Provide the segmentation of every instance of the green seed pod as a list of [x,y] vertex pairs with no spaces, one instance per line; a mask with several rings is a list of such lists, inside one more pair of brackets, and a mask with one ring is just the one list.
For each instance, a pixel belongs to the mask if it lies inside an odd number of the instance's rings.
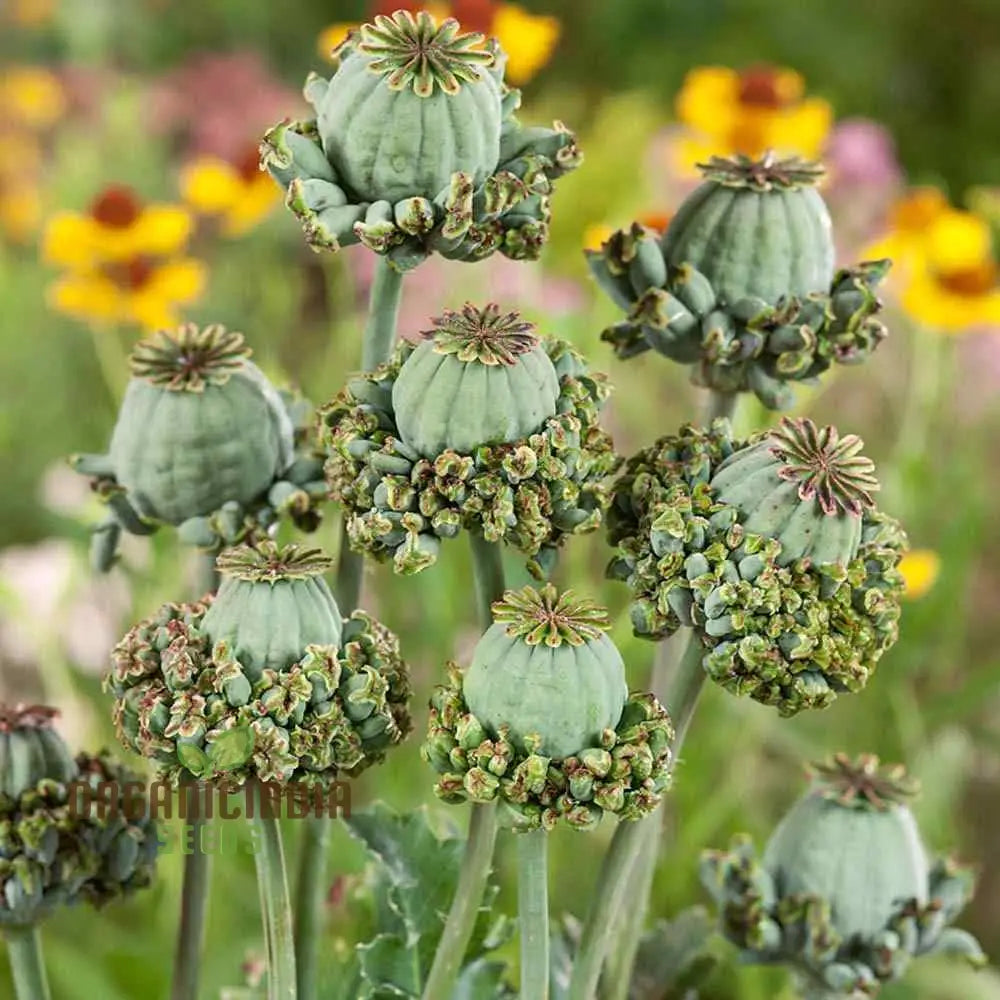
[[737,508],[744,531],[776,539],[782,544],[778,565],[787,565],[804,557],[817,564],[848,563],[855,557],[861,540],[863,511],[874,506],[870,492],[879,489],[872,462],[860,454],[863,443],[855,434],[840,438],[834,427],[818,428],[810,420],[784,421],[757,443],[737,451],[719,465],[709,483],[719,502]]
[[437,27],[429,14],[400,11],[363,26],[338,49],[339,67],[321,97],[315,97],[318,129],[325,154],[356,201],[396,201],[416,195],[432,201],[448,186],[452,173],[465,172],[477,187],[494,171],[499,159],[502,107],[501,83],[489,70],[495,61],[495,53],[483,47],[483,35],[459,33],[458,22],[450,18]]
[[752,392],[770,409],[788,408],[794,399],[791,383],[813,380],[835,363],[852,364],[865,360],[885,336],[885,328],[874,317],[881,305],[874,290],[886,273],[889,261],[868,262],[833,274],[834,247],[827,209],[814,186],[823,168],[795,159],[777,160],[770,153],[759,160],[713,158],[701,168],[707,180],[681,206],[662,237],[637,223],[612,235],[599,250],[586,251],[591,272],[627,317],[601,334],[622,359],[653,349],[676,362],[691,366],[691,382],[723,393]]
[[829,213],[814,185],[824,172],[820,166],[795,160],[779,161],[770,154],[759,160],[713,158],[703,170],[706,180],[681,205],[662,237],[662,254],[668,267],[692,266],[710,282],[716,302],[728,306],[752,295],[773,306],[783,297],[827,291],[833,278],[835,250]]
[[321,412],[321,434],[328,457],[325,468],[330,496],[345,507],[347,531],[353,547],[383,561],[391,559],[397,573],[417,573],[436,562],[442,540],[455,537],[463,529],[479,531],[489,542],[506,541],[527,555],[531,571],[538,576],[565,536],[590,532],[600,524],[607,501],[607,481],[617,464],[610,437],[600,428],[600,410],[610,391],[605,375],[592,372],[567,342],[536,338],[531,327],[491,306],[479,310],[468,304],[461,314],[447,313],[421,345],[401,341],[389,362],[374,371],[357,375]]
[[8,708],[0,706],[0,798],[15,799],[27,790],[32,789],[43,779],[67,784],[76,774],[76,766],[68,747],[51,726],[51,722],[58,714],[55,710],[39,706]]
[[401,741],[410,729],[408,672],[394,635],[360,610],[343,621],[320,574],[331,564],[320,552],[264,543],[223,553],[218,563],[225,578],[217,596],[196,604],[163,606],[154,616],[136,624],[115,648],[105,686],[115,697],[113,720],[122,745],[159,763],[162,776],[173,781],[191,777],[233,785],[246,781],[326,783],[342,775],[353,776],[383,759],[388,747]]
[[322,574],[333,569],[333,561],[316,549],[300,550],[293,546],[280,549],[270,543],[261,543],[255,549],[247,546],[222,552],[216,563],[223,580],[217,594],[203,620],[201,629],[212,644],[224,641],[241,664],[252,684],[264,669],[283,670],[301,658],[308,645],[340,646],[342,616]]
[[140,516],[177,525],[191,517],[211,513],[230,500],[245,505],[259,497],[293,461],[293,427],[279,395],[252,361],[241,335],[214,324],[202,330],[187,324],[175,334],[159,333],[156,338],[138,344],[132,356],[133,377],[129,383],[112,437],[109,454],[115,477]]
[[838,694],[863,688],[883,653],[897,640],[902,580],[897,567],[907,541],[897,522],[876,510],[871,495],[878,487],[872,463],[860,454],[861,441],[804,420],[783,420],[779,427],[743,442],[733,441],[724,420],[706,432],[690,426],[632,457],[616,487],[608,521],[611,541],[618,549],[607,576],[626,582],[633,591],[632,622],[637,635],[660,639],[682,626],[695,628],[705,648],[703,665],[708,674],[733,693],[775,705],[783,715],[828,705]]
[[59,712],[40,706],[0,708],[0,934],[7,927],[26,928],[38,923],[59,907],[85,901],[100,905],[151,883],[159,839],[138,775],[114,763],[105,755],[80,754],[74,759],[51,724]]
[[930,861],[906,801],[918,788],[901,767],[879,768],[878,758],[864,754],[855,761],[840,753],[826,764],[814,766],[814,784],[778,825],[759,862],[747,837],[736,838],[730,851],[706,852],[702,864],[702,880],[721,908],[724,934],[741,949],[743,962],[790,965],[807,996],[831,998],[875,995],[882,983],[899,978],[912,957],[931,952],[957,953],[978,967],[986,962],[978,943],[968,933],[947,927],[972,895],[972,874],[949,860]]
[[269,131],[262,146],[262,164],[287,191],[286,204],[301,222],[307,240],[315,249],[332,251],[359,242],[389,259],[397,270],[408,271],[434,252],[455,260],[476,261],[499,251],[512,259],[536,259],[548,235],[552,183],[582,161],[573,135],[558,121],[551,128],[523,127],[515,116],[521,96],[503,83],[504,56],[495,41],[461,31],[453,18],[438,25],[429,14],[398,11],[390,16],[380,15],[351,34],[335,53],[339,66],[331,81],[311,75],[304,92],[317,117],[305,122],[284,121]]
[[401,368],[391,391],[396,423],[404,442],[424,457],[433,459],[448,449],[469,455],[482,445],[515,442],[536,432],[548,417],[555,415],[560,383],[553,364],[538,340],[533,325],[521,320],[517,313],[501,314],[498,305],[490,304],[481,310],[467,303],[461,313],[447,311],[434,321],[434,328],[423,333],[423,339]]
[[623,658],[604,631],[609,625],[605,612],[589,601],[576,601],[570,593],[557,596],[555,588],[549,584],[540,593],[529,587],[507,594],[493,605],[494,623],[479,641],[464,680],[463,694],[470,711],[495,739],[502,727],[506,727],[514,747],[561,760],[595,745],[603,731],[617,728],[628,696]]

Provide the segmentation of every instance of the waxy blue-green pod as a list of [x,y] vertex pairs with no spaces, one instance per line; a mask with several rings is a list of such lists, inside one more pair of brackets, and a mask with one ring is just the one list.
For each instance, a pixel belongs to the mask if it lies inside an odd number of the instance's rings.
[[776,828],[760,861],[746,835],[736,837],[728,851],[706,851],[701,866],[702,881],[719,906],[722,933],[740,949],[742,962],[788,965],[805,999],[834,1000],[876,995],[883,984],[900,978],[913,958],[933,952],[961,957],[977,968],[987,962],[979,944],[969,933],[949,926],[972,896],[972,872],[949,859],[930,860],[907,801],[918,789],[901,766],[880,767],[877,756],[836,754],[828,763],[813,766],[813,786],[789,811]]
[[494,623],[480,639],[464,681],[464,696],[471,712],[495,738],[504,727],[515,746],[551,758],[564,759],[599,743],[603,731],[617,728],[628,696],[623,658],[605,632],[609,625],[605,611],[588,601],[575,599],[569,592],[559,596],[550,584],[539,592],[530,587],[506,595],[493,605]]
[[468,303],[461,312],[445,311],[404,363],[392,388],[392,406],[401,439],[423,457],[434,459],[447,449],[471,455],[482,445],[517,442],[536,432],[555,412],[560,389],[555,367],[536,336],[533,325],[520,319],[516,313],[502,314],[495,303],[479,309]]
[[293,461],[293,427],[280,395],[250,359],[243,337],[216,324],[202,329],[189,324],[172,333],[163,332],[135,346],[131,360],[132,373],[113,433],[109,451],[110,465],[131,506],[143,517],[178,525],[189,518],[217,511],[226,501],[246,505],[259,498]]
[[431,201],[448,188],[453,174],[462,173],[478,188],[493,172],[499,161],[502,115],[502,85],[494,67],[496,56],[479,33],[461,33],[458,22],[450,18],[437,26],[429,13],[398,11],[390,16],[380,15],[353,33],[335,53],[340,65],[327,85],[314,77],[307,93],[317,111],[317,126],[325,154],[354,201],[395,203],[415,196]]
[[0,795],[14,800],[25,791],[32,790],[44,779],[65,783],[71,781],[76,773],[76,765],[70,752],[62,738],[52,727],[52,720],[59,714],[55,710],[41,706],[19,706],[15,708],[0,707]]
[[861,538],[863,512],[875,506],[871,494],[879,488],[873,463],[860,453],[864,443],[855,435],[840,436],[834,427],[818,427],[807,419],[785,420],[751,446],[738,450],[717,467],[710,484],[719,501],[737,508],[744,531],[775,539],[781,543],[780,566],[805,558],[816,564],[848,564],[857,553]]
[[201,629],[211,643],[226,642],[232,655],[238,660],[252,684],[264,669],[282,670],[301,659],[309,645],[340,646],[342,618],[334,598],[322,574],[333,569],[333,561],[316,549],[302,549],[292,546],[281,549],[264,542],[257,547],[243,546],[223,552],[216,562],[222,579],[219,589],[201,624]]
[[830,215],[815,185],[823,173],[822,168],[800,161],[779,161],[769,156],[757,162],[714,158],[704,167],[705,181],[685,200],[671,220],[662,238],[663,257],[670,268],[690,265],[707,278],[718,302],[726,306],[753,295],[774,306],[784,296],[802,296],[828,290],[833,277],[835,252]]

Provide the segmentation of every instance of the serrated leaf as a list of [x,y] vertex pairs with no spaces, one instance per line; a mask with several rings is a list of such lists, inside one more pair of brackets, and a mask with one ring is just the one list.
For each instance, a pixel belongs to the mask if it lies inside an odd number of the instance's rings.
[[643,937],[638,951],[629,995],[631,1000],[685,1000],[711,973],[717,961],[709,951],[709,942],[714,932],[714,924],[705,908],[701,906],[693,906],[683,911],[672,920],[659,920]]
[[177,744],[177,756],[181,764],[195,777],[201,777],[211,772],[211,765],[208,755],[198,747],[192,744],[181,743]]
[[208,759],[215,770],[222,771],[232,770],[239,767],[249,759],[252,753],[254,745],[254,734],[248,725],[230,729],[222,733],[209,745],[208,754]]
[[[440,836],[429,824],[426,809],[400,815],[381,802],[344,820],[353,836],[364,845],[376,863],[370,879],[375,905],[377,936],[371,943],[358,947],[364,976],[371,988],[371,1000],[382,1000],[377,990],[407,990],[399,995],[420,997],[422,985],[433,959],[455,891],[465,842],[457,835]],[[490,912],[499,887],[492,883],[487,890],[466,959],[473,963],[481,954],[508,939],[512,925]]]
[[414,962],[414,953],[400,937],[383,933],[367,944],[361,945],[357,948],[363,974],[367,982],[370,996],[419,997],[421,990],[420,973]]

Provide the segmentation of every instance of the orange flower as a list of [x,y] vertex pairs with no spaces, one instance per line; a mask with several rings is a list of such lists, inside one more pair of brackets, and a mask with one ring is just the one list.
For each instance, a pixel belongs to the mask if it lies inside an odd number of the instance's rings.
[[884,236],[866,249],[863,255],[866,259],[889,258],[893,260],[895,274],[901,273],[923,254],[929,229],[936,220],[953,211],[944,193],[938,187],[913,187],[894,204],[889,213],[887,231]]
[[795,70],[759,64],[742,71],[720,66],[697,67],[688,73],[676,100],[676,112],[679,120],[692,132],[679,143],[680,164],[687,169],[711,156],[738,153],[756,157],[771,149],[781,153],[815,159],[823,148],[832,125],[832,108],[824,99],[806,96],[804,79]]
[[210,156],[200,157],[186,166],[181,173],[181,190],[184,201],[199,215],[218,217],[223,233],[228,236],[242,235],[260,223],[280,200],[280,189],[268,174],[260,170],[258,148],[255,143],[240,161],[235,163]]
[[180,321],[179,309],[199,297],[207,279],[203,263],[183,255],[193,224],[190,214],[178,205],[143,205],[129,188],[114,185],[101,193],[86,213],[63,212],[50,220],[43,238],[43,255],[47,262],[66,268],[66,273],[49,288],[49,302],[56,311],[99,325],[118,323],[135,324],[151,330],[176,326]]

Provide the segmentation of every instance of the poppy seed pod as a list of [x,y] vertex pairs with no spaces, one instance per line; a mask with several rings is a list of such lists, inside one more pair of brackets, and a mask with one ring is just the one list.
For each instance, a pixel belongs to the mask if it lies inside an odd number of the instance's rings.
[[706,180],[682,204],[662,236],[638,224],[612,235],[598,251],[587,251],[591,272],[628,317],[602,334],[622,358],[651,348],[680,363],[692,366],[691,381],[721,392],[753,391],[768,408],[785,409],[794,398],[790,383],[813,380],[835,363],[853,364],[865,360],[887,333],[875,316],[881,305],[874,291],[888,269],[888,261],[865,262],[853,268],[834,273],[834,247],[828,210],[814,186],[823,173],[822,167],[796,159],[779,160],[770,153],[761,159],[715,157],[701,168]]
[[532,325],[492,304],[481,309],[468,304],[459,312],[446,312],[416,345],[403,341],[387,365],[352,378],[345,389],[321,411],[322,433],[328,456],[326,473],[332,497],[345,506],[351,546],[378,559],[392,559],[397,573],[417,573],[437,560],[441,540],[454,537],[463,529],[481,531],[487,541],[507,541],[530,557],[532,568],[552,555],[564,536],[596,529],[607,502],[607,480],[617,465],[610,438],[599,428],[599,411],[610,391],[603,375],[589,372],[581,357],[565,342],[539,339]]
[[513,259],[535,259],[548,236],[552,181],[581,163],[574,136],[557,121],[552,129],[522,126],[515,117],[521,96],[503,83],[504,56],[497,45],[476,33],[463,33],[454,18],[438,24],[428,12],[381,14],[349,35],[333,54],[338,67],[330,80],[311,75],[304,92],[317,117],[305,122],[285,121],[268,132],[261,146],[261,163],[286,190],[286,204],[300,220],[308,242],[317,250],[330,250],[360,242],[376,253],[386,255],[400,272],[411,269],[433,252],[457,260],[476,261],[498,251]]
[[786,714],[827,705],[840,693],[860,690],[897,636],[903,582],[897,567],[907,541],[898,523],[876,509],[871,495],[878,487],[872,463],[861,454],[862,441],[805,419],[787,420],[747,441],[733,441],[726,421],[717,421],[709,432],[690,426],[632,457],[616,487],[608,518],[610,538],[618,553],[607,569],[610,577],[625,581],[633,591],[632,618],[635,634],[658,640],[684,626],[693,628],[706,648],[702,664],[709,675],[733,694],[748,695]]
[[139,776],[115,763],[106,754],[73,756],[52,725],[59,712],[42,706],[0,707],[0,931],[34,925],[59,907],[85,901],[98,906],[151,883],[158,843],[157,830],[142,795]]
[[132,373],[106,455],[78,455],[71,460],[76,470],[94,477],[96,490],[110,506],[110,519],[95,531],[95,561],[105,570],[113,560],[120,530],[149,535],[160,522],[177,526],[182,540],[211,551],[265,529],[282,513],[290,514],[302,528],[315,527],[315,503],[323,497],[320,463],[302,445],[300,406],[283,397],[249,359],[251,352],[241,335],[216,324],[201,329],[189,323],[173,333],[162,332],[137,344],[130,358]]
[[360,610],[343,621],[322,575],[333,563],[318,551],[264,542],[223,552],[216,565],[224,578],[217,595],[195,604],[163,606],[154,616],[135,625],[112,652],[112,669],[104,684],[115,696],[114,721],[121,744],[158,762],[165,777],[175,781],[189,774],[204,779],[239,784],[253,777],[263,782],[327,782],[342,774],[353,776],[384,758],[386,748],[401,741],[409,729],[409,680],[395,636]]
[[874,996],[884,982],[900,978],[912,957],[935,952],[956,953],[978,966],[986,962],[978,943],[966,932],[948,927],[972,895],[972,873],[947,859],[930,860],[907,802],[918,788],[901,767],[880,768],[878,758],[864,754],[855,761],[842,754],[814,768],[812,787],[792,808],[776,829],[759,861],[748,838],[736,837],[730,850],[705,852],[701,880],[720,906],[723,934],[741,949],[744,962],[790,965],[809,998]]
[[504,822],[516,830],[551,828],[561,819],[577,829],[592,829],[606,811],[635,820],[655,808],[669,783],[673,731],[667,714],[652,695],[628,694],[622,658],[605,632],[609,625],[605,610],[548,585],[539,592],[530,587],[508,592],[493,607],[494,623],[480,639],[464,677],[453,663],[448,682],[434,691],[428,738],[421,753],[441,775],[435,790],[446,802],[499,801]]

